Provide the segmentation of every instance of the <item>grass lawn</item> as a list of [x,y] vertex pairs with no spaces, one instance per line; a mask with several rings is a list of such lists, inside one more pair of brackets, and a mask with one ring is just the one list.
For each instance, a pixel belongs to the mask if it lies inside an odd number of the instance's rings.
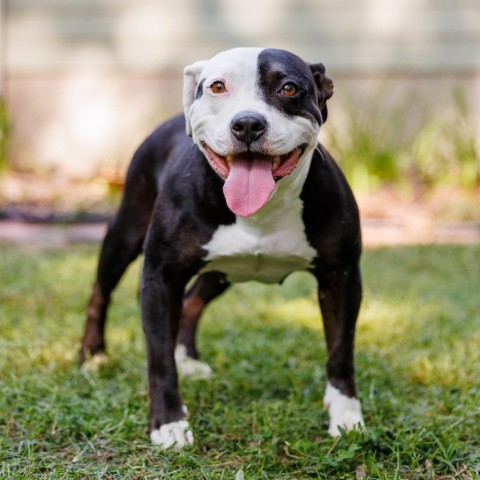
[[0,479],[358,479],[480,479],[480,246],[443,246],[366,249],[363,260],[365,295],[357,333],[357,379],[368,429],[362,434],[354,432],[335,441],[327,436],[327,415],[322,406],[325,377],[325,349],[322,326],[311,277],[304,274],[291,275],[283,287],[268,287],[253,283],[235,286],[209,308],[199,335],[203,357],[216,371],[213,381],[182,382],[182,393],[189,408],[196,445],[180,454],[163,452],[150,445],[146,429],[147,396],[144,346],[137,301],[137,288],[140,264],[133,266],[116,293],[108,330],[110,362],[98,372],[84,373],[77,368],[75,359],[84,320],[84,308],[95,268],[96,248],[82,246],[63,250],[30,250],[1,246],[0,253]]

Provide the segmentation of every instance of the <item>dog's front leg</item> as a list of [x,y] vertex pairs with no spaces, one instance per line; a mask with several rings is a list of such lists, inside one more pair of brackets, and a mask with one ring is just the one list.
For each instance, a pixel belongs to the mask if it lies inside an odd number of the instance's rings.
[[326,274],[316,275],[319,282],[319,299],[324,323],[328,354],[327,371],[328,381],[324,399],[324,403],[330,415],[329,434],[335,437],[340,435],[340,428],[347,430],[365,426],[360,403],[356,396],[354,372],[354,345],[355,327],[362,296],[362,288],[359,267],[355,264],[329,270]]
[[149,385],[150,408],[149,415],[149,429],[152,442],[166,449],[170,448],[179,449],[187,445],[193,444],[193,436],[186,418],[186,407],[183,406],[178,386],[178,379],[174,356],[174,352],[185,284],[177,279],[167,278],[164,267],[160,265],[152,265],[152,261],[146,256],[143,274],[141,294],[142,322],[146,341]]

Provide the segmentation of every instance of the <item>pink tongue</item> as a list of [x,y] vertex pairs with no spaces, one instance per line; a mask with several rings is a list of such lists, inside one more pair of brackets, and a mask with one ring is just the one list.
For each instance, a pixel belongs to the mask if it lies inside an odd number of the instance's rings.
[[230,172],[224,185],[223,190],[226,201],[229,208],[232,212],[243,217],[248,217],[252,215],[265,205],[275,188],[275,182],[272,175],[272,166],[271,162],[265,159],[236,159],[231,161],[230,166]]

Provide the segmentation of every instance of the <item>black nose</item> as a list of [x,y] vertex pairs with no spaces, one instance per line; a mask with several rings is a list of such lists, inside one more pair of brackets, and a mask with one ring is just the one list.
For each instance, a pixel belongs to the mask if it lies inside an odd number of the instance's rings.
[[238,140],[248,145],[256,141],[262,137],[267,130],[268,124],[266,118],[257,113],[251,112],[241,112],[234,116],[230,125],[231,131]]

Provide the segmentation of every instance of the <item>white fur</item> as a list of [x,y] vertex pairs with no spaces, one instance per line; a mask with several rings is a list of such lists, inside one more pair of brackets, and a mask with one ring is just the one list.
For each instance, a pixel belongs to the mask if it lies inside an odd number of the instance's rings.
[[[208,61],[198,61],[193,64],[189,66],[184,69],[183,97],[183,104],[184,112],[189,112],[191,106],[194,100],[196,88],[199,80],[199,77],[203,69],[206,65]],[[189,115],[185,115],[186,117],[186,130],[188,135],[192,134],[190,121],[189,120]]]
[[104,353],[99,353],[94,355],[86,360],[82,365],[81,370],[88,372],[92,372],[100,370],[104,366],[108,363],[108,356]]
[[157,445],[166,450],[172,448],[178,451],[188,445],[193,445],[194,441],[193,435],[188,420],[181,420],[179,421],[162,425],[160,428],[151,432],[150,437],[153,444]]
[[350,431],[356,428],[363,429],[365,424],[364,423],[360,401],[356,398],[347,397],[329,383],[328,382],[324,398],[324,404],[328,410],[330,421],[328,432],[332,437],[338,437],[341,433],[339,427],[347,431]]
[[213,372],[210,366],[203,362],[194,359],[188,356],[186,347],[180,344],[176,346],[175,355],[177,370],[180,376],[196,380],[204,379],[208,379],[213,376]]

